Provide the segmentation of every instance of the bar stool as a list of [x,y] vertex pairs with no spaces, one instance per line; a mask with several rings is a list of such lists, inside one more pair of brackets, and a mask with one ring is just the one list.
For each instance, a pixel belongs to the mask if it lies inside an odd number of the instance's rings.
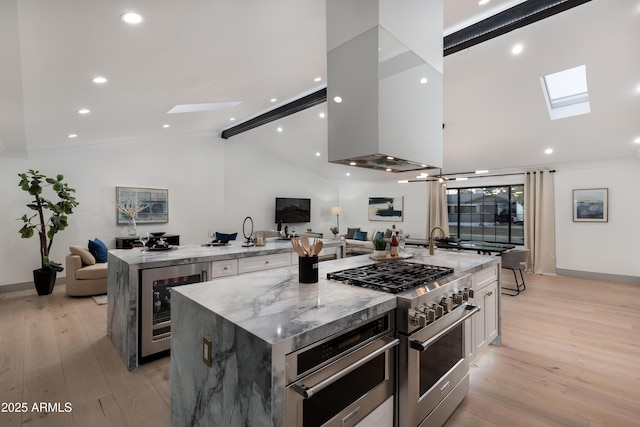
[[[513,249],[501,253],[502,268],[513,270],[516,286],[515,288],[510,288],[502,287],[503,290],[513,291],[516,293],[502,293],[506,295],[515,296],[526,289],[526,286],[523,275],[523,271],[526,267],[526,262],[529,255],[529,249]],[[518,281],[516,271],[519,271],[521,282]]]

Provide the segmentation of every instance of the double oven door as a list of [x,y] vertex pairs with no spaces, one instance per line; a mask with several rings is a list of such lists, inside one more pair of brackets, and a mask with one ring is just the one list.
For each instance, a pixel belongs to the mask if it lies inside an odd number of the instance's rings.
[[479,311],[478,307],[468,304],[464,304],[446,316],[408,336],[400,335],[399,364],[399,427],[443,424],[467,394],[469,386],[468,374],[469,370],[469,362],[467,358],[470,343],[466,341],[465,331],[472,316]]
[[208,263],[197,263],[193,264],[147,269],[141,270],[139,281],[139,290],[138,309],[139,317],[138,352],[140,361],[144,361],[144,358],[170,349],[171,323],[170,317],[171,311],[171,290],[176,287],[208,280]]

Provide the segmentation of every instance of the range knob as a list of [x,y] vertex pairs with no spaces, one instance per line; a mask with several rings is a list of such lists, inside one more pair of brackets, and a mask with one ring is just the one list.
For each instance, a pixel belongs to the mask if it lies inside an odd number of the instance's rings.
[[420,307],[418,307],[418,310],[409,310],[409,318],[411,323],[415,326],[419,326],[421,327],[426,325],[427,323],[427,318],[424,314],[419,312]]
[[434,322],[436,319],[436,312],[435,310],[431,308],[427,308],[425,311],[427,322],[430,323]]
[[453,306],[453,302],[452,298],[448,297],[445,297],[441,299],[440,304],[443,307],[444,313],[448,313],[452,311]]
[[462,292],[459,292],[453,296],[453,300],[455,305],[461,305],[463,301],[463,296]]
[[434,310],[435,308],[435,317],[436,319],[442,317],[444,314],[444,307],[441,305],[435,305]]

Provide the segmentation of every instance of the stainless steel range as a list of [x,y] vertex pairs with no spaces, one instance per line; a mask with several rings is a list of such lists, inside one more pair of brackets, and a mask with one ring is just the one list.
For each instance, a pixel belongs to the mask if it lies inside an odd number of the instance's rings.
[[468,319],[480,310],[468,302],[474,297],[469,274],[456,272],[450,268],[397,260],[382,262],[355,268],[329,273],[326,278],[349,284],[397,294],[396,325],[400,341],[398,358],[397,411],[398,427],[441,426],[454,411],[467,394],[469,387],[469,362],[467,358],[470,344],[466,340]]

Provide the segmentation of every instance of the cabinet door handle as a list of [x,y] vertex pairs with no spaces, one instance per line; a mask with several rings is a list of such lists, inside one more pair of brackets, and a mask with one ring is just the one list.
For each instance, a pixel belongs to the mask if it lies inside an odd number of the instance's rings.
[[269,264],[269,261],[267,260],[266,259],[265,264]]
[[228,268],[226,265],[223,269],[224,271],[228,270]]

